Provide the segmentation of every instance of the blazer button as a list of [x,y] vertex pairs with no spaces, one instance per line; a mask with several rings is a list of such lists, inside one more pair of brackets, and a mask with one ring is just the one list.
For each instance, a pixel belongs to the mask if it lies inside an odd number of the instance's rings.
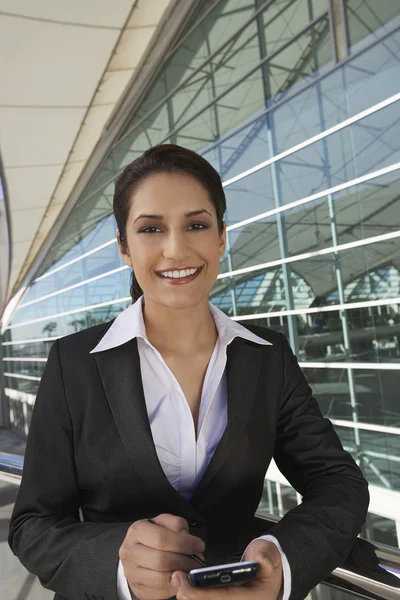
[[188,522],[189,526],[191,527],[195,527],[199,526],[199,522],[197,520],[193,519],[189,519]]

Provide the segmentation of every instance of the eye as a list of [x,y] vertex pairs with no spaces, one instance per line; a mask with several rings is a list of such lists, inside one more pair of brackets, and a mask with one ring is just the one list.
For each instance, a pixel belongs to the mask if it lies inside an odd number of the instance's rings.
[[208,229],[208,225],[207,225],[203,223],[192,223],[190,226],[191,229],[195,231],[203,230],[204,229]]
[[139,233],[147,233],[151,234],[160,232],[161,231],[158,227],[154,226],[149,226],[140,230]]

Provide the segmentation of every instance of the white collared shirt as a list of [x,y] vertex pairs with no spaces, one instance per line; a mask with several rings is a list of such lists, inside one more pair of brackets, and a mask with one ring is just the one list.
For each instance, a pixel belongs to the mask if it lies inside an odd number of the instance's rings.
[[[114,322],[91,353],[104,351],[121,345],[137,337],[140,366],[147,412],[158,459],[169,482],[182,496],[189,500],[202,477],[210,461],[227,425],[227,388],[226,373],[227,347],[235,337],[240,337],[262,345],[271,344],[234,321],[210,303],[210,308],[218,333],[218,338],[205,375],[202,390],[199,414],[197,436],[191,411],[179,383],[156,348],[152,346],[147,338],[143,316],[143,296],[118,315]],[[291,576],[289,564],[277,540],[272,536],[263,536],[259,539],[269,540],[276,544],[281,553],[284,571],[284,600],[290,596]],[[120,600],[132,600],[121,562],[118,564],[118,595]]]

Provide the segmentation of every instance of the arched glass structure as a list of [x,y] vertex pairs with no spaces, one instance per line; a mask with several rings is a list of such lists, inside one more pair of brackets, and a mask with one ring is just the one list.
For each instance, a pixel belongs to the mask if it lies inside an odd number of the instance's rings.
[[[378,12],[374,0],[229,0],[201,2],[186,29],[171,50],[125,127],[84,191],[16,309],[2,337],[4,382],[12,422],[26,433],[40,378],[53,339],[111,319],[129,305],[129,271],[121,261],[115,241],[116,226],[112,213],[113,181],[122,168],[150,146],[162,142],[180,143],[204,155],[221,173],[227,198],[228,249],[210,299],[234,319],[268,326],[286,333],[325,415],[331,418],[346,448],[356,457],[371,485],[371,511],[365,533],[377,540],[398,546],[400,538],[400,407],[398,397],[400,359],[400,7],[398,0],[381,1]],[[299,500],[294,491],[271,471],[259,509],[282,513]]]

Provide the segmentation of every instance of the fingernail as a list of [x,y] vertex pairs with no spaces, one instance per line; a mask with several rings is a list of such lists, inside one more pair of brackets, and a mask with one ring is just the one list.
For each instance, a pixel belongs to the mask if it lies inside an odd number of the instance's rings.
[[205,543],[202,541],[200,541],[196,543],[196,547],[195,548],[197,553],[203,553],[205,549]]
[[180,587],[181,585],[181,580],[179,574],[176,572],[172,574],[171,579],[171,584],[175,587]]

